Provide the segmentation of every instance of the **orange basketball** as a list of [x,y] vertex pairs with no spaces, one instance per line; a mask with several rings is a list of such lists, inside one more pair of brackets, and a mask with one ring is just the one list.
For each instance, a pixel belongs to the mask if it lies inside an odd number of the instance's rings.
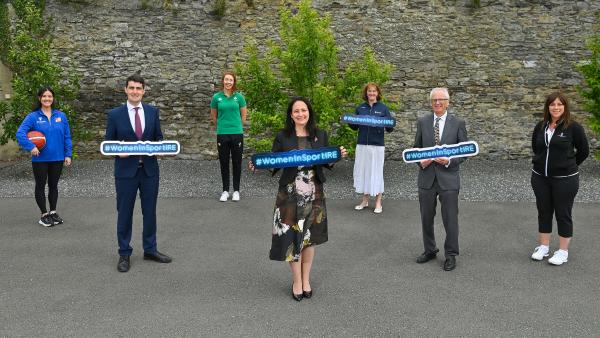
[[27,133],[27,135],[28,139],[39,149],[37,150],[42,150],[44,147],[46,143],[46,139],[44,134],[38,131],[31,131]]

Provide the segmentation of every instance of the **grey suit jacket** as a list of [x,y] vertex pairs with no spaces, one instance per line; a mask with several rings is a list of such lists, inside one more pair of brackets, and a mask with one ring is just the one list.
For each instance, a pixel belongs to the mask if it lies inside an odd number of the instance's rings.
[[[451,159],[449,166],[447,168],[440,164],[434,162],[424,169],[419,165],[418,188],[429,189],[433,186],[435,178],[442,190],[459,190],[460,186],[459,166],[462,161],[464,161],[465,157]],[[453,144],[468,141],[465,121],[452,115],[448,114],[445,123],[440,144]],[[433,112],[418,119],[417,124],[417,130],[415,138],[414,147],[419,148],[431,147],[435,146],[433,123],[434,123]]]

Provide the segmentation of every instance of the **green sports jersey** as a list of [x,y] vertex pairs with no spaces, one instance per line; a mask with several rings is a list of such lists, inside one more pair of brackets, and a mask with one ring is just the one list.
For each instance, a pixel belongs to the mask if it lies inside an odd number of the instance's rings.
[[225,95],[223,91],[221,91],[213,95],[211,102],[210,107],[217,110],[217,127],[216,134],[243,134],[243,127],[240,109],[246,107],[246,102],[241,93],[237,92],[228,97]]

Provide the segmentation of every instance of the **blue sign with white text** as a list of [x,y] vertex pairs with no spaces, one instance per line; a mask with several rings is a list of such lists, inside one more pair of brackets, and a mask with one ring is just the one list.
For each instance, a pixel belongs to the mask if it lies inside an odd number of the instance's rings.
[[408,163],[418,162],[422,160],[444,157],[450,158],[476,156],[480,150],[476,141],[467,141],[449,145],[444,145],[425,148],[417,148],[405,149],[402,154],[403,156],[403,160]]
[[341,122],[349,124],[361,125],[375,127],[395,127],[396,123],[396,119],[389,117],[383,117],[368,115],[358,115],[346,114],[342,116]]
[[146,155],[150,156],[157,155],[177,155],[180,151],[180,145],[178,141],[160,141],[156,142],[146,141],[129,142],[119,141],[103,141],[100,146],[100,150],[103,155]]
[[263,153],[257,154],[252,156],[252,161],[256,169],[266,169],[305,166],[309,166],[321,164],[325,164],[337,162],[341,159],[341,150],[337,147],[323,147],[325,148],[294,150],[286,152]]

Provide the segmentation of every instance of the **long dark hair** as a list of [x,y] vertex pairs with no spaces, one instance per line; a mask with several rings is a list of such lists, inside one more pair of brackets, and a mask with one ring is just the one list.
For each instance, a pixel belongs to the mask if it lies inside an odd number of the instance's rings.
[[546,99],[544,106],[544,114],[543,112],[544,120],[544,124],[551,122],[551,117],[549,109],[549,106],[558,98],[564,106],[564,111],[560,119],[557,123],[564,123],[563,128],[567,128],[572,121],[568,101],[564,94],[557,91],[550,94]]
[[294,135],[295,135],[295,125],[291,115],[293,106],[296,102],[301,101],[305,103],[308,109],[309,113],[309,118],[305,128],[308,133],[310,138],[316,137],[316,131],[315,114],[311,104],[308,98],[304,97],[295,97],[290,100],[287,110],[286,119],[285,123],[284,130],[288,137]]
[[37,102],[34,107],[35,107],[34,110],[40,110],[42,106],[40,101],[44,93],[48,91],[52,94],[53,98],[53,103],[52,101],[51,108],[53,109],[55,108],[56,98],[55,94],[51,87],[47,86],[43,86],[45,87],[40,88],[37,94],[37,98],[38,98]]

